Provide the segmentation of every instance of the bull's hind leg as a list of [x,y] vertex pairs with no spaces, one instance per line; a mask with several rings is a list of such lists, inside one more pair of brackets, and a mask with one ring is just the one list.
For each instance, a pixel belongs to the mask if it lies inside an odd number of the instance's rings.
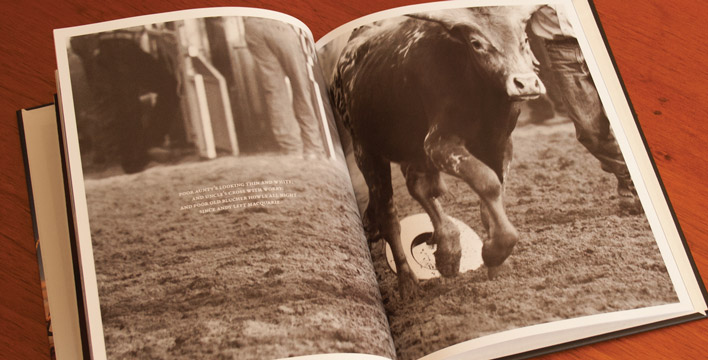
[[403,247],[400,240],[400,224],[398,220],[397,211],[393,199],[393,193],[391,179],[390,163],[381,157],[370,153],[355,145],[355,152],[358,165],[366,181],[369,191],[369,202],[364,215],[364,225],[369,241],[376,241],[382,238],[386,240],[391,248],[396,266],[400,293],[404,299],[409,299],[417,295],[418,281],[407,262]]
[[495,171],[473,155],[466,148],[462,139],[453,135],[443,135],[433,131],[426,137],[425,148],[427,154],[432,163],[442,171],[458,177],[466,181],[479,196],[482,203],[488,213],[485,217],[489,227],[489,239],[483,243],[482,257],[491,277],[497,272],[497,267],[501,265],[510,254],[518,239],[518,233],[507,217],[502,203],[502,184]]
[[412,164],[402,164],[401,169],[405,177],[408,190],[412,197],[420,203],[429,216],[435,230],[430,241],[438,246],[435,252],[436,267],[443,276],[449,277],[456,276],[459,272],[459,268],[461,255],[460,234],[457,228],[446,215],[436,198],[443,195],[445,190],[439,171],[426,169]]

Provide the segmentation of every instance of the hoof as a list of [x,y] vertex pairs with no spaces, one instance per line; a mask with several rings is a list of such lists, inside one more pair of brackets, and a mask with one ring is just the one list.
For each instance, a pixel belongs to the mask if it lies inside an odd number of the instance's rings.
[[498,249],[490,245],[489,246],[490,242],[485,242],[482,251],[482,256],[484,264],[488,267],[491,268],[500,266],[508,257],[510,255],[512,248]]
[[434,235],[436,245],[437,243],[437,248],[434,253],[437,270],[445,277],[455,277],[459,272],[461,255],[462,251],[460,243],[460,232],[454,224],[450,223],[440,229]]
[[419,293],[419,286],[416,280],[409,278],[399,278],[399,289],[401,297],[404,301],[412,300],[418,297]]
[[507,264],[501,264],[503,265],[487,267],[488,273],[488,280],[492,280],[496,279],[499,275],[506,271],[506,270],[511,267]]
[[496,241],[489,240],[484,243],[482,250],[482,256],[484,263],[487,267],[497,267],[503,263],[511,253],[518,240],[518,236],[515,231],[504,236],[499,237]]
[[398,277],[398,282],[399,290],[401,297],[404,301],[412,300],[418,297],[419,293],[419,287],[417,278],[412,272],[408,266],[408,264],[406,264],[401,267],[402,271],[399,272]]
[[371,210],[367,208],[364,214],[363,219],[363,225],[366,235],[368,242],[372,243],[376,242],[382,238],[379,228],[379,224],[373,219],[374,217]]
[[619,208],[621,213],[632,215],[638,215],[643,213],[643,208],[640,201],[637,197],[620,197],[619,204]]
[[630,198],[637,197],[636,189],[631,179],[628,178],[624,179],[618,179],[617,192],[620,198]]
[[461,251],[454,253],[447,253],[440,251],[440,247],[438,245],[438,250],[435,251],[434,256],[435,254],[436,267],[437,269],[443,277],[456,277],[459,273],[461,255]]

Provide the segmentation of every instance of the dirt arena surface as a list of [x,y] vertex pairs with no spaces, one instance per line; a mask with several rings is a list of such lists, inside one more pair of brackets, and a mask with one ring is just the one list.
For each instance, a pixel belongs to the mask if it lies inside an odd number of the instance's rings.
[[[366,243],[360,230],[360,223],[344,172],[325,160],[306,162],[296,157],[244,156],[171,166],[153,167],[139,174],[88,180],[87,189],[103,323],[108,354],[110,359],[258,359],[333,352],[364,352],[391,357],[392,347]],[[206,207],[180,210],[185,206],[198,203],[182,193],[211,186],[269,180],[290,180],[293,184],[283,185],[284,192],[297,194],[295,198],[282,198],[280,204],[221,210],[200,214]]]
[[[576,140],[572,122],[549,125],[531,125],[517,128],[513,134],[515,149],[511,172],[507,182],[505,202],[507,213],[521,235],[520,241],[507,261],[503,272],[494,280],[488,280],[485,266],[452,279],[435,279],[421,282],[421,296],[412,302],[402,303],[398,293],[396,277],[386,264],[382,241],[372,245],[372,252],[399,359],[414,359],[451,345],[488,334],[530,325],[581,316],[675,302],[677,298],[644,215],[621,205],[616,193],[616,179],[601,170],[598,162]],[[446,213],[469,224],[484,240],[486,234],[480,220],[478,196],[465,184],[454,178],[445,176],[449,191],[441,200]],[[408,194],[404,180],[397,166],[392,167],[395,197],[400,218],[424,211]]]

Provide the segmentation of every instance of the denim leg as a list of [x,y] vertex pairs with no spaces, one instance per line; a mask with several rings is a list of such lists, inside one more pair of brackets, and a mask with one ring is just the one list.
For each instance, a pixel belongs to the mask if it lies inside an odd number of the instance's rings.
[[[267,95],[268,105],[271,111],[271,121],[275,121],[279,126],[272,125],[276,139],[285,151],[290,151],[294,149],[294,144],[305,153],[323,154],[324,150],[319,122],[314,109],[312,87],[307,74],[307,63],[300,44],[300,39],[291,25],[277,21],[264,19],[249,18],[245,21],[246,27],[246,36],[249,48],[256,59],[262,78],[262,82]],[[293,97],[291,102],[287,95],[287,90],[283,80],[285,75],[289,78]],[[297,120],[297,125],[293,120]]]
[[324,149],[320,129],[320,125],[317,118],[312,104],[313,96],[311,89],[311,84],[306,71],[306,64],[305,59],[300,49],[299,53],[295,53],[289,57],[285,66],[291,84],[293,95],[293,105],[296,118],[300,127],[303,144],[303,152],[307,154],[309,153],[324,154]]
[[577,140],[586,147],[588,151],[600,161],[602,170],[613,174],[621,181],[630,181],[630,176],[621,152],[609,125],[609,121],[605,113],[595,86],[590,75],[578,43],[558,44],[547,42],[547,50],[551,65],[556,73],[558,82],[562,90],[562,96],[569,115],[575,126]]
[[320,125],[314,110],[312,85],[309,79],[307,71],[307,60],[300,44],[300,39],[292,26],[278,22],[270,26],[267,36],[272,50],[289,79],[292,92],[292,107],[299,127],[303,145],[303,153],[312,153],[323,154],[324,150],[320,129]]
[[280,63],[278,44],[272,44],[270,37],[271,28],[259,21],[255,21],[248,19],[245,23],[248,47],[255,61],[269,114],[270,123],[275,139],[284,153],[302,153],[302,143],[300,137],[300,132],[293,113],[293,108],[288,93],[285,80],[286,73]]

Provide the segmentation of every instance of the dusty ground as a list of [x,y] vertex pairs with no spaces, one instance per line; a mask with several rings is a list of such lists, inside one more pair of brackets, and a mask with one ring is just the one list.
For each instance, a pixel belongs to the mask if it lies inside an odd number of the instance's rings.
[[[495,280],[488,281],[485,268],[463,274],[453,279],[422,281],[422,296],[411,303],[402,303],[396,289],[396,278],[386,264],[381,242],[372,245],[372,251],[399,359],[413,359],[454,344],[498,331],[574,317],[634,308],[677,301],[644,215],[634,215],[625,207],[621,207],[616,196],[616,181],[614,177],[601,171],[598,162],[575,140],[573,126],[570,122],[550,125],[533,125],[517,128],[514,133],[515,155],[507,185],[506,209],[512,222],[520,232],[521,239],[508,261],[505,271]],[[451,177],[446,177],[450,192],[441,200],[448,214],[465,222],[484,238],[486,234],[480,222],[477,196],[463,183]],[[404,180],[395,165],[393,169],[395,198],[401,218],[424,210],[407,194]]]
[[[133,176],[115,176],[89,181],[87,185],[107,347],[111,358],[268,358],[328,352],[366,352],[389,356],[385,316],[376,305],[379,294],[368,271],[366,248],[356,231],[359,221],[352,208],[342,205],[351,201],[338,171],[316,162],[306,169],[299,159],[252,156],[173,166],[158,166]],[[399,301],[395,277],[386,264],[380,243],[372,245],[381,290],[399,359],[412,359],[469,339],[504,330],[561,319],[665,303],[676,300],[645,218],[619,206],[613,177],[601,171],[598,164],[575,140],[572,123],[520,127],[513,133],[516,152],[507,186],[506,209],[522,237],[499,278],[487,281],[485,268],[448,280],[422,281],[422,296],[409,304]],[[179,209],[194,202],[178,193],[208,186],[260,180],[293,180],[284,191],[298,194],[296,198],[285,198],[277,205],[221,210],[201,215],[198,209]],[[478,199],[465,184],[448,177],[449,194],[442,200],[447,211],[485,237],[478,215]],[[408,195],[401,174],[394,165],[394,184],[400,217],[423,211]],[[341,199],[341,204],[320,199]]]
[[[325,160],[308,163],[295,157],[246,156],[187,164],[153,167],[137,175],[109,177],[87,181],[87,188],[102,315],[109,359],[181,358],[186,359],[231,359],[270,358],[330,352],[363,352],[391,356],[392,348],[365,241],[358,229],[359,219],[342,173]],[[259,180],[292,180],[292,184],[282,186],[285,192],[296,194],[296,198],[282,198],[280,204],[223,210],[200,214],[206,207],[180,210],[183,206],[200,203],[178,193],[212,186]]]

